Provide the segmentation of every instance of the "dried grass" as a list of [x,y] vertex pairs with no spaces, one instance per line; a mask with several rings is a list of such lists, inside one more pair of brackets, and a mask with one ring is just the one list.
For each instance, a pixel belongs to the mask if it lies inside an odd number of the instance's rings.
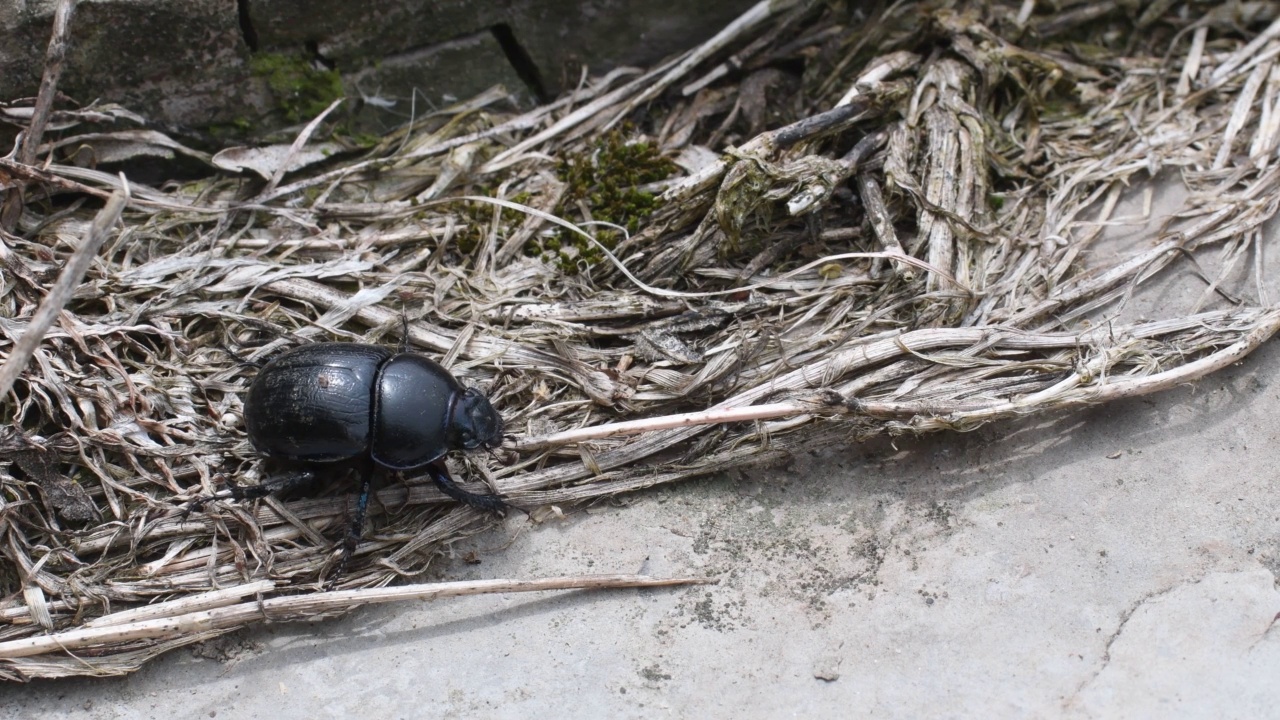
[[[129,190],[121,228],[89,266],[4,399],[0,483],[0,678],[127,673],[158,653],[260,620],[274,602],[291,618],[326,614],[373,601],[379,587],[421,576],[443,547],[491,522],[414,478],[390,480],[376,495],[367,532],[336,593],[319,593],[350,503],[351,484],[340,477],[312,497],[216,504],[183,518],[184,503],[225,483],[257,483],[265,474],[240,428],[242,394],[253,374],[220,346],[260,359],[295,343],[333,339],[398,344],[400,309],[409,315],[410,342],[490,394],[517,437],[499,456],[456,457],[459,477],[482,479],[543,521],[566,505],[708,473],[777,461],[795,450],[893,433],[970,428],[992,420],[1139,395],[1193,380],[1241,358],[1280,328],[1280,309],[1268,301],[1265,226],[1280,202],[1280,24],[1272,4],[1157,3],[1134,19],[1118,4],[1034,4],[899,2],[872,16],[815,1],[762,3],[706,45],[646,72],[624,69],[588,81],[553,104],[517,114],[499,89],[423,117],[365,149],[328,137],[338,154],[306,152],[333,128],[314,121],[268,157],[243,148],[211,158],[109,106],[51,112],[5,106],[3,117],[57,130],[34,155],[2,158],[7,229],[0,238],[0,352],[13,361],[54,276],[83,243],[102,199]],[[263,178],[219,174],[149,187],[69,160],[155,151],[216,164],[258,161]],[[1179,180],[1187,192],[1168,218],[1113,217],[1128,187],[1158,177]],[[1190,282],[1196,300],[1154,319],[1128,318],[1129,300],[1157,276]],[[1107,228],[1151,222],[1156,231],[1111,253],[1096,252]],[[130,622],[134,632],[98,632]]]

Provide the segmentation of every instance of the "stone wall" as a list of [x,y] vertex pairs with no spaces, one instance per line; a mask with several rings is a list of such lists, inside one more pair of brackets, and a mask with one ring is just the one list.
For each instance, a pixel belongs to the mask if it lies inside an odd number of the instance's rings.
[[[650,63],[711,36],[753,4],[753,0],[451,0],[238,0],[81,0],[72,23],[72,48],[59,89],[81,104],[97,99],[118,102],[161,122],[197,127],[220,126],[241,128],[286,125],[307,119],[340,93],[360,100],[346,106],[365,129],[376,130],[404,122],[416,90],[418,108],[472,95],[499,82],[531,104],[576,83],[584,66],[597,73],[619,65]],[[33,95],[38,88],[55,2],[12,0],[0,10],[0,101]]]

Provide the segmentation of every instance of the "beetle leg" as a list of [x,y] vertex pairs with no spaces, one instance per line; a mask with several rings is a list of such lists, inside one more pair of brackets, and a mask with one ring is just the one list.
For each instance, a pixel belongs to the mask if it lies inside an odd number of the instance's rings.
[[401,313],[400,311],[402,330],[402,337],[400,349],[401,353],[409,353],[410,334],[409,323],[403,302],[401,302]]
[[510,507],[502,496],[490,494],[482,495],[469,492],[460,488],[449,475],[443,460],[428,464],[427,468],[437,486],[444,494],[461,503],[481,510],[502,515],[504,510]]
[[219,342],[216,346],[240,365],[248,366],[260,369],[266,364],[262,361],[255,361],[247,359],[232,349],[226,344]]
[[257,485],[247,486],[234,486],[227,489],[230,498],[239,500],[259,498],[303,487],[314,482],[316,478],[316,473],[310,469],[290,472],[275,476]]
[[183,512],[184,518],[194,511],[199,511],[209,502],[222,499],[245,500],[257,499],[273,494],[290,490],[313,483],[316,478],[316,473],[308,469],[281,474],[256,485],[244,486],[232,486],[211,495],[199,497],[189,502]]
[[356,507],[347,536],[344,541],[340,558],[330,580],[330,585],[336,583],[343,575],[349,560],[354,553],[363,534],[364,525],[375,471],[375,466],[373,462],[367,461],[360,466],[361,478],[361,485]]

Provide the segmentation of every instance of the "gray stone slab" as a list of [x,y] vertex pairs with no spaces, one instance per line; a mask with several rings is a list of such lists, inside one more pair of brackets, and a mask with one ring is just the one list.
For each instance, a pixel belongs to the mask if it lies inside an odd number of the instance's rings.
[[[120,103],[156,121],[199,127],[217,125],[262,130],[296,122],[288,95],[271,89],[258,57],[295,58],[337,71],[351,97],[393,100],[410,95],[415,87],[430,97],[465,97],[500,83],[522,98],[547,97],[577,83],[583,65],[598,73],[622,64],[646,64],[705,40],[754,3],[747,0],[718,0],[702,3],[644,0],[521,0],[478,2],[463,0],[341,2],[337,0],[244,0],[244,14],[236,0],[103,0],[79,3],[72,25],[72,43],[59,89],[82,104],[97,99]],[[0,101],[35,95],[39,85],[55,2],[5,3],[0,15]],[[394,111],[370,125],[363,121],[386,107],[375,104],[360,116],[359,129],[371,130],[395,116]]]
[[367,132],[385,132],[408,121],[413,113],[421,115],[429,111],[473,96],[495,85],[501,85],[529,107],[537,101],[524,87],[523,81],[508,62],[504,52],[492,33],[485,31],[413,51],[387,56],[343,75],[343,84],[349,97],[362,100],[350,112],[356,127]]
[[439,44],[455,38],[471,35],[504,21],[508,11],[508,2],[457,0],[433,0],[429,2],[405,2],[394,0],[373,0],[355,3],[344,0],[251,0],[248,7],[258,46],[263,49],[298,48],[313,42],[321,56],[341,65],[358,64],[389,54],[399,54]]
[[353,3],[340,0],[251,0],[249,7],[259,46],[264,49],[299,47],[313,41],[319,53],[343,68],[368,64],[372,59],[391,54],[409,53],[503,25],[538,67],[547,91],[553,94],[578,82],[578,70],[584,65],[599,73],[619,65],[651,63],[705,40],[756,3],[752,0],[715,0],[694,3],[665,0],[511,0],[504,1],[442,0],[423,2],[387,0]]
[[[248,51],[241,38],[235,0],[109,0],[79,3],[72,22],[72,43],[58,89],[82,104],[101,99],[119,102],[162,121],[202,125],[244,115],[257,101],[246,86]],[[29,3],[7,3],[0,16],[0,75],[0,100],[34,95],[39,86],[56,2],[47,0]]]

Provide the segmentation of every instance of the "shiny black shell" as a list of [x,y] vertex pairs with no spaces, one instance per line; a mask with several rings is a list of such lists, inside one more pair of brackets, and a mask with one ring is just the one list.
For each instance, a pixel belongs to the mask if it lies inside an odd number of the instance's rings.
[[289,350],[271,360],[258,374],[245,400],[245,425],[251,443],[262,455],[283,460],[322,463],[369,457],[380,466],[396,470],[415,469],[441,458],[452,447],[450,433],[453,408],[466,389],[445,369],[429,358],[407,353],[398,354],[378,346],[349,343],[318,343]]

